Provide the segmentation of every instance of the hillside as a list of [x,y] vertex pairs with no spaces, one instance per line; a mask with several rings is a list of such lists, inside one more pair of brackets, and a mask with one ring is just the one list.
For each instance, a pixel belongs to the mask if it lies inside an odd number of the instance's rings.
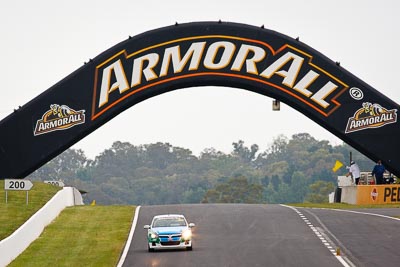
[[38,210],[50,200],[61,188],[39,182],[33,182],[34,185],[29,192],[29,200],[27,205],[26,202],[26,191],[8,191],[8,202],[6,205],[6,200],[4,186],[4,180],[0,180],[0,226],[0,240],[1,240],[8,236],[16,230]]
[[34,242],[16,259],[8,266],[30,266],[34,267],[53,266],[116,266],[128,236],[135,208],[132,206],[74,206],[66,209],[58,216],[54,222],[47,227],[39,238]]

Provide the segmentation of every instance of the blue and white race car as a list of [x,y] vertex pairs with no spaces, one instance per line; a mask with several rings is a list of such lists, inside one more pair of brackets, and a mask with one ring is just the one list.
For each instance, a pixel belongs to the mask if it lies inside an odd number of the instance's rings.
[[158,215],[153,218],[151,225],[145,225],[144,228],[148,230],[147,238],[148,242],[148,251],[152,252],[156,249],[171,249],[184,248],[191,251],[193,247],[192,242],[192,232],[191,228],[195,227],[195,223],[187,223],[186,219],[183,215],[173,214],[169,214],[167,215]]

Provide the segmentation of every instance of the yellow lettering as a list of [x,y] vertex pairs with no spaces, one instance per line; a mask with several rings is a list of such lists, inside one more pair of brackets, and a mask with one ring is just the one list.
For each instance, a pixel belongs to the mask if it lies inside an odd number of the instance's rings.
[[299,92],[308,97],[312,96],[312,92],[306,89],[312,84],[316,79],[320,75],[315,72],[311,70],[292,88],[295,90]]
[[174,73],[178,73],[181,72],[191,57],[192,59],[188,70],[197,70],[205,47],[206,42],[199,42],[197,43],[193,43],[188,50],[183,58],[181,58],[180,51],[180,45],[176,46],[165,49],[165,51],[163,59],[160,73],[160,77],[168,75],[168,70],[171,59],[173,64]]
[[330,105],[324,99],[335,90],[338,86],[333,83],[329,81],[317,92],[311,97],[312,100],[317,103],[324,108],[328,107]]
[[[257,76],[258,72],[257,68],[255,63],[259,62],[264,59],[266,54],[265,50],[259,47],[243,44],[240,48],[238,53],[232,66],[231,70],[237,71],[241,70],[244,64],[246,61],[246,65],[247,73],[256,74]],[[254,54],[252,58],[247,59],[247,57],[250,52],[253,52]]]
[[[100,107],[107,103],[109,94],[115,90],[119,89],[119,92],[122,93],[127,90],[129,89],[128,81],[127,81],[126,77],[122,64],[120,60],[119,60],[106,67],[103,71],[102,81],[101,85],[99,103],[99,107]],[[116,80],[113,85],[110,86],[112,74],[113,72]]]
[[[157,64],[159,60],[159,55],[155,53],[151,53],[138,58],[136,58],[133,62],[133,67],[132,74],[131,87],[138,85],[142,82],[142,73],[143,73],[147,81],[149,81],[158,78],[156,74],[153,69]],[[148,64],[145,69],[144,67],[143,69],[144,63],[147,60]]]
[[[263,71],[260,76],[270,79],[274,74],[284,77],[282,84],[292,88],[294,84],[301,67],[304,60],[303,58],[291,52],[288,52],[282,56]],[[290,61],[292,61],[288,70],[279,70]]]
[[[211,45],[210,46],[207,51],[204,61],[204,66],[209,69],[221,69],[226,67],[231,61],[233,54],[235,50],[235,46],[234,44],[230,42],[220,41],[221,42],[216,42]],[[219,62],[215,63],[215,59],[220,49],[223,49],[222,55]]]

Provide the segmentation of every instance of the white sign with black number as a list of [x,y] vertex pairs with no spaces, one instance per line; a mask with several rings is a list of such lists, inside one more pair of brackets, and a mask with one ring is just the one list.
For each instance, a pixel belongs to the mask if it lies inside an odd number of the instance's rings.
[[5,179],[4,189],[7,190],[27,191],[29,191],[33,186],[32,182],[28,180],[18,179]]
[[44,182],[44,183],[49,184],[56,186],[63,187],[65,186],[63,182],[59,181],[49,180],[45,181]]
[[26,204],[28,204],[29,200],[29,190],[33,187],[33,183],[32,182],[28,180],[18,179],[5,179],[4,182],[4,186],[6,199],[6,203],[8,203],[8,191],[26,191]]

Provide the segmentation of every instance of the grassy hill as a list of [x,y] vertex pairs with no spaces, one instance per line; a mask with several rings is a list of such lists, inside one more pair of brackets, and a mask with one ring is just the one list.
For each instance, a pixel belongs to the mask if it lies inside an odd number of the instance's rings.
[[[35,241],[17,258],[8,266],[116,266],[124,246],[129,232],[135,209],[133,206],[76,206],[67,208],[47,227],[39,238]],[[0,180],[0,198],[2,198],[0,206],[0,240],[8,236],[26,221],[61,189],[61,188],[35,181],[33,188],[29,192],[29,205],[26,204],[26,192],[8,191],[8,204],[5,200],[4,182]]]
[[35,266],[39,267],[50,266],[116,266],[128,236],[135,208],[132,206],[78,206],[65,209],[52,224],[47,227],[39,238],[34,242],[16,259],[8,266]]
[[6,205],[6,196],[4,188],[4,180],[0,180],[0,187],[0,240],[4,239],[16,230],[55,195],[61,188],[39,182],[33,182],[34,185],[29,192],[29,201],[26,205],[26,191],[8,191],[8,202]]

